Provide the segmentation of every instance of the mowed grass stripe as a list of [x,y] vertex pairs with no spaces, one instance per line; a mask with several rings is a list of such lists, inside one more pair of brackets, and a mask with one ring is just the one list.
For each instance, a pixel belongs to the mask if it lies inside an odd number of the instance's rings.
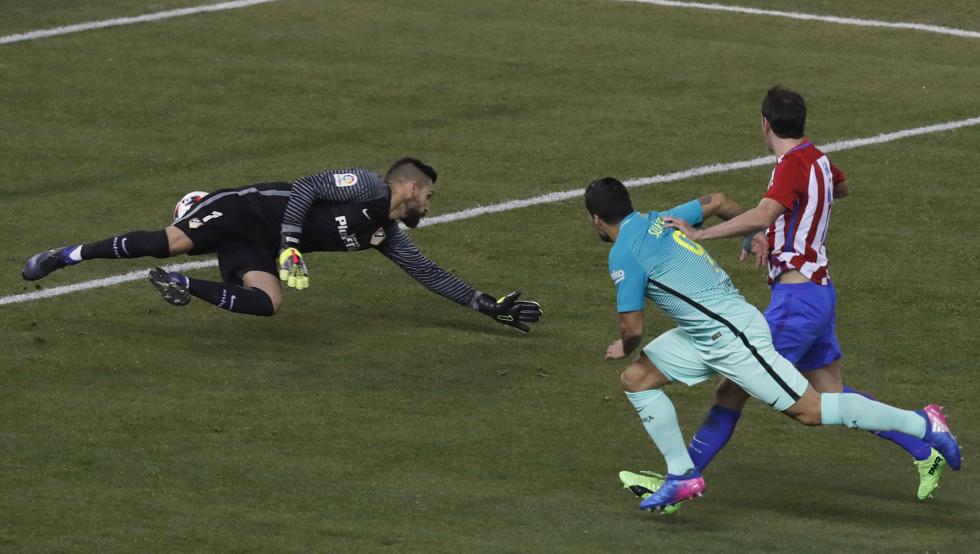
[[[582,192],[581,188],[550,193],[529,198],[482,206],[432,217],[422,222],[419,227],[424,227],[463,220],[485,215],[563,201],[580,196]],[[906,138],[948,131],[980,124],[980,116],[971,118],[881,134],[869,137],[832,142],[822,146],[822,150],[828,153],[890,142]],[[0,305],[14,304],[55,297],[96,288],[102,288],[139,280],[146,278],[148,268],[117,275],[38,291],[0,297]],[[624,182],[628,187],[639,187],[678,181],[700,176],[722,173],[762,166],[773,163],[772,156],[763,156],[747,160],[706,165],[675,172],[647,177],[629,179]],[[217,266],[217,259],[164,265],[169,271],[186,271]]]

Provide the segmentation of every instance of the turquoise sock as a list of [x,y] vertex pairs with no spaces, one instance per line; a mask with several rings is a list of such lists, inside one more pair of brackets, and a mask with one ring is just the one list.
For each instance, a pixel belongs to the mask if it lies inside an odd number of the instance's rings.
[[823,393],[821,397],[821,420],[823,425],[839,425],[871,431],[897,431],[920,438],[924,437],[926,426],[925,419],[913,411],[899,409],[867,398],[859,394],[847,393]]
[[634,406],[647,432],[665,458],[669,474],[682,475],[694,469],[694,464],[689,454],[677,419],[676,412],[672,403],[665,393],[658,388],[637,393],[626,392],[627,397]]

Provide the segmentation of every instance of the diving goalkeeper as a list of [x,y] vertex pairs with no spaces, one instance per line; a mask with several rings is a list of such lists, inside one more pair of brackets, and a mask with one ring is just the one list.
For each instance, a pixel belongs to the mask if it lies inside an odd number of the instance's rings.
[[302,253],[322,251],[358,251],[374,248],[431,291],[526,333],[530,324],[539,320],[542,313],[538,303],[518,299],[520,292],[513,292],[499,299],[477,290],[437,265],[422,254],[398,223],[414,229],[428,212],[437,176],[436,171],[416,158],[404,158],[394,163],[384,177],[361,168],[330,170],[289,182],[267,183],[214,191],[201,199],[171,225],[158,231],[134,231],[91,243],[57,248],[36,254],[28,260],[21,274],[25,280],[39,280],[52,272],[84,260],[146,257],[167,258],[183,254],[217,254],[222,282],[198,279],[157,268],[150,270],[149,279],[167,302],[179,306],[186,305],[193,296],[230,312],[266,316],[276,315],[283,303],[282,283],[300,290],[309,286],[309,274]]

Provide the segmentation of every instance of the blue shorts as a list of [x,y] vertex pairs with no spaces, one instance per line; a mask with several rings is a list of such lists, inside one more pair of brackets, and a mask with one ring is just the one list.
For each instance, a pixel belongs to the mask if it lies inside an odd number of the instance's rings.
[[787,284],[778,283],[773,286],[771,302],[764,314],[770,328],[774,345],[778,353],[791,362],[800,372],[822,368],[841,358],[841,350],[836,334],[836,292],[833,284],[821,285],[812,282]]

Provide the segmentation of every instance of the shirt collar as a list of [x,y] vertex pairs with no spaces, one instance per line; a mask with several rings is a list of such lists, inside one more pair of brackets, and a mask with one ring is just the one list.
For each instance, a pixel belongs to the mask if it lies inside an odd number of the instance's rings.
[[813,142],[806,138],[804,138],[804,142],[801,143],[787,151],[783,155],[779,156],[777,160],[777,164],[781,162],[784,157],[796,151],[811,147],[813,146]]
[[619,232],[616,241],[613,243],[618,243],[619,239],[623,236],[622,232],[626,225],[627,225],[639,216],[639,212],[633,211],[621,221],[619,227]]

